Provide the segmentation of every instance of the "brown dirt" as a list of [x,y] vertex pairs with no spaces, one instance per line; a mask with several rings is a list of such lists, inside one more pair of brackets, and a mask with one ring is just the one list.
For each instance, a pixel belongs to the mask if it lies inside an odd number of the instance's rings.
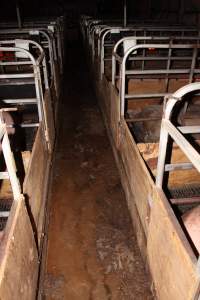
[[[95,102],[95,97],[91,89],[90,81],[83,61],[79,59],[76,63],[68,62],[68,70],[75,70],[67,73],[65,94],[60,109],[60,128],[55,161],[53,182],[52,186],[48,249],[45,279],[43,290],[44,299],[89,300],[124,300],[128,299],[147,300],[153,299],[150,289],[149,281],[142,262],[123,192],[113,156],[99,110]],[[79,50],[70,52],[80,54]]]

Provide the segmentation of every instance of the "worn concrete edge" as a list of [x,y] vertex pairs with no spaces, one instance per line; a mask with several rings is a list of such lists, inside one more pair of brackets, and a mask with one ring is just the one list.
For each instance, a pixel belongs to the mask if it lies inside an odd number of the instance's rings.
[[59,128],[61,125],[59,121],[58,120],[58,114],[60,107],[60,105],[63,99],[63,91],[61,91],[61,93],[58,106],[56,119],[58,124],[55,129],[55,141],[53,150],[49,159],[50,161],[47,177],[45,184],[44,201],[46,202],[45,209],[45,215],[43,225],[43,238],[41,242],[41,246],[39,252],[39,261],[40,267],[39,265],[38,280],[37,287],[36,300],[42,300],[44,299],[43,294],[43,288],[45,276],[46,265],[47,259],[48,237],[48,231],[50,219],[51,198],[52,192],[52,187],[53,177],[55,162],[58,137],[57,133],[59,132]]

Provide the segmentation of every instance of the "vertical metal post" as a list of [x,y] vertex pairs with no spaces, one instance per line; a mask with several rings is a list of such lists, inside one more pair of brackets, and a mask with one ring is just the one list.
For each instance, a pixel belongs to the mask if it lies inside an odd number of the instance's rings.
[[123,26],[126,27],[127,27],[127,0],[124,0],[124,21]]
[[2,142],[2,148],[5,161],[7,169],[9,176],[12,189],[13,193],[14,200],[20,200],[21,196],[21,188],[19,180],[17,176],[17,171],[15,162],[13,154],[11,150],[10,144],[7,131],[5,133]]
[[17,15],[18,27],[21,28],[22,28],[22,23],[20,11],[19,4],[18,0],[16,3],[16,11]]
[[169,135],[164,125],[164,122],[162,121],[161,125],[159,149],[159,154],[157,167],[156,184],[157,187],[162,189],[163,185],[163,180],[165,169],[165,165],[167,150],[168,141]]

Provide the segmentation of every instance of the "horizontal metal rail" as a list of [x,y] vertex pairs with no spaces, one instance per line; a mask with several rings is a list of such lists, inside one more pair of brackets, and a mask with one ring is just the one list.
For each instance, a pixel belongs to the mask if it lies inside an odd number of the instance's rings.
[[[13,40],[8,40],[0,41],[0,46],[10,45],[9,46],[9,47],[13,46],[13,48],[11,49],[18,48],[14,45],[26,42],[28,45],[33,45],[37,47],[37,48],[40,52],[39,56],[36,58],[38,59],[34,58],[34,60],[35,64],[39,66],[41,63],[43,68],[44,78],[45,88],[48,89],[49,89],[48,77],[48,73],[46,60],[43,48],[36,42],[32,40],[26,40],[17,39]],[[22,51],[18,51],[20,52],[22,52],[23,48],[22,48],[17,47]],[[32,64],[33,62],[33,60],[31,59]],[[30,55],[28,57],[30,60]],[[32,57],[33,59],[33,55],[31,55]],[[28,50],[27,52],[29,53]],[[1,61],[0,64],[1,66]],[[3,49],[2,51],[4,51]],[[11,51],[10,49],[9,51]],[[17,52],[16,50],[15,52]]]
[[37,98],[26,98],[22,99],[1,99],[0,101],[1,101],[7,104],[16,104],[20,105],[25,104],[35,104],[39,101],[38,100]]
[[[174,45],[178,45],[177,41],[185,42],[189,39],[186,37],[162,37],[164,38],[150,36],[152,37],[139,37],[135,36],[133,37],[129,37],[123,38],[116,43],[114,49],[113,48],[112,61],[112,83],[115,87],[116,71],[116,67],[117,61],[121,66],[122,60],[123,62],[123,57],[118,54],[118,50],[121,45],[126,41],[133,41],[137,44],[137,41],[151,41],[151,43],[156,40],[160,42],[162,41],[167,42],[168,42],[171,48],[172,49],[173,49],[173,45],[176,41],[177,44]],[[169,60],[169,57],[157,57],[159,58],[144,56],[140,56],[134,57],[130,56],[129,59],[131,61],[138,61],[143,60],[144,65],[144,61],[159,60],[166,61],[164,60]],[[175,60],[188,60],[191,58],[189,57],[176,57],[170,56],[170,61]],[[194,45],[196,44],[198,45],[200,41],[200,37],[192,37],[192,39],[191,40],[195,42]],[[199,60],[199,56],[195,59]]]
[[[163,69],[157,70],[159,69],[153,69],[151,70],[127,70],[125,71],[125,75],[151,75],[156,74],[160,75],[164,74],[177,74],[189,74],[191,69],[173,69],[169,70]],[[194,69],[194,74],[198,74],[200,73],[200,69]]]
[[13,79],[18,78],[20,79],[23,78],[21,79],[26,78],[33,78],[35,77],[34,73],[27,73],[25,74],[7,74],[3,75],[5,74],[0,74],[0,79]]
[[[43,72],[46,65],[42,64],[45,58],[43,50],[39,44],[39,48],[41,51],[42,55],[38,56],[42,59],[35,59],[32,54],[28,51],[22,48],[16,47],[5,47],[0,46],[0,52],[19,52],[24,53],[29,60],[32,64],[33,68],[33,73],[0,74],[0,79],[5,80],[4,85],[12,84],[12,80],[14,85],[22,84],[26,85],[31,83],[25,80],[32,78],[33,80],[32,84],[34,85],[35,89],[36,98],[24,99],[3,99],[11,104],[20,105],[27,105],[34,104],[37,106],[39,122],[43,121],[44,130],[46,133],[47,142],[49,141],[49,137],[47,128],[47,120],[45,107],[44,100],[44,94],[42,81],[41,70],[41,64]],[[5,44],[5,46],[8,42],[10,46],[11,41],[1,41],[0,44]],[[37,43],[27,40],[35,45],[37,45]],[[23,127],[28,127],[27,124],[22,124]],[[33,124],[33,126],[37,126],[38,122]],[[12,43],[15,44],[16,40],[12,41]],[[11,82],[7,82],[7,80],[10,81]]]
[[[165,95],[169,93],[167,89],[168,87],[168,81],[170,78],[169,76],[181,75],[182,74],[188,75],[188,84],[192,80],[194,75],[200,73],[200,69],[195,69],[195,65],[197,54],[197,50],[200,49],[200,45],[179,44],[175,45],[174,44],[170,45],[164,44],[142,44],[131,47],[125,54],[121,65],[121,69],[120,88],[121,86],[120,95],[120,99],[121,107],[120,112],[121,116],[124,116],[125,104],[125,100],[134,98],[134,94],[129,95],[125,93],[126,81],[126,77],[132,75],[136,76],[155,75],[159,78],[160,74],[161,75],[165,76],[166,84],[166,90],[163,94]],[[165,69],[141,70],[134,69],[132,70],[126,70],[128,60],[131,54],[134,52],[136,53],[138,49],[139,50],[150,49],[148,48],[152,48],[156,50],[163,49],[168,49],[168,63]],[[171,52],[174,49],[183,50],[190,49],[194,52],[191,58],[191,67],[187,69],[182,69],[177,67],[177,69],[170,69],[169,65]],[[151,97],[151,93],[147,93],[148,97]],[[152,96],[156,96],[155,93],[152,93]],[[142,97],[143,99],[143,94]]]
[[[98,56],[100,56],[101,72],[101,77],[103,73],[104,75],[105,66],[104,62],[105,58],[105,47],[107,47],[106,42],[105,42],[107,37],[113,34],[120,34],[124,32],[132,32],[135,37],[135,41],[137,38],[136,32],[140,32],[140,36],[142,36],[148,38],[148,31],[150,34],[150,38],[153,37],[153,32],[155,36],[156,36],[157,32],[162,33],[162,36],[160,36],[156,37],[164,40],[169,40],[173,38],[178,39],[177,33],[181,33],[181,35],[184,31],[184,29],[178,28],[169,27],[167,28],[153,28],[143,27],[145,28],[129,27],[125,28],[121,27],[108,27],[107,29],[103,29],[103,36],[99,35],[98,40],[99,40],[98,45]],[[188,32],[194,32],[197,34],[194,36],[189,36],[189,37],[182,35],[184,36],[179,36],[179,39],[188,40],[194,40],[198,38],[200,38],[200,31],[196,30],[192,31],[188,30]],[[109,41],[109,47],[114,47],[116,42],[113,42],[111,45]],[[168,34],[167,36],[163,36],[163,32],[169,33]],[[95,54],[95,50],[93,50],[93,58]],[[123,38],[125,39],[123,40],[129,40],[127,39]],[[174,32],[174,37],[173,35]]]
[[[159,189],[163,189],[163,182],[164,174],[166,171],[170,172],[176,170],[176,166],[178,169],[187,170],[191,168],[195,168],[200,173],[200,154],[190,143],[184,136],[184,134],[195,133],[199,132],[200,126],[183,126],[176,128],[171,119],[172,114],[175,107],[177,103],[184,102],[184,97],[190,93],[196,93],[200,91],[200,83],[196,82],[187,85],[181,88],[172,95],[169,98],[165,106],[164,113],[161,125],[160,139],[159,146],[156,181],[156,185]],[[186,156],[189,159],[190,163],[182,164],[166,164],[166,160],[167,152],[169,141],[170,136],[173,140],[179,147]],[[199,204],[200,202],[199,196],[194,198],[184,199],[170,199],[172,204]],[[199,271],[200,261],[200,255],[197,261],[197,271]]]
[[125,94],[125,97],[124,98],[128,100],[134,99],[132,100],[147,98],[161,98],[171,94],[172,93],[167,93],[167,92],[165,93],[154,93],[138,94]]
[[[5,179],[9,179],[10,181],[14,200],[16,201],[20,200],[22,195],[21,192],[21,187],[19,181],[17,177],[17,170],[13,154],[11,150],[10,144],[7,131],[6,126],[3,119],[3,113],[4,109],[0,109],[0,139],[1,147],[3,154],[7,170],[7,172],[1,173],[1,176]],[[8,111],[8,109],[5,110]]]
[[[189,93],[194,92],[200,91],[200,83],[191,83],[179,89],[179,90],[169,97],[169,99],[165,107],[162,121],[161,126],[160,138],[159,149],[158,161],[157,170],[156,183],[157,187],[162,188],[163,186],[163,178],[166,166],[166,157],[169,135],[185,154],[190,161],[193,166],[200,172],[200,155],[197,151],[183,135],[184,134],[188,134],[199,133],[200,129],[200,126],[182,126],[177,128],[172,124],[171,117],[174,108],[177,103],[183,101],[183,97]],[[169,170],[169,163],[167,167]]]
[[169,172],[179,170],[186,170],[193,169],[194,167],[192,163],[185,162],[187,163],[182,163],[170,164],[166,164],[165,167],[165,172]]

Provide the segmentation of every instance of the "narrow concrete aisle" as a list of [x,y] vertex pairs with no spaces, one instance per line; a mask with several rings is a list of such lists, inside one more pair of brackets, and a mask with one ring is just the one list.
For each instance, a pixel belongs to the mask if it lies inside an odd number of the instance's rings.
[[65,91],[60,110],[60,124],[59,137],[57,145],[52,188],[48,248],[45,281],[43,289],[44,299],[89,300],[115,300],[127,299],[146,300],[153,299],[150,291],[149,280],[145,272],[133,231],[124,195],[112,152],[94,94],[81,47],[77,46],[68,50],[67,57],[66,77],[64,84]]

